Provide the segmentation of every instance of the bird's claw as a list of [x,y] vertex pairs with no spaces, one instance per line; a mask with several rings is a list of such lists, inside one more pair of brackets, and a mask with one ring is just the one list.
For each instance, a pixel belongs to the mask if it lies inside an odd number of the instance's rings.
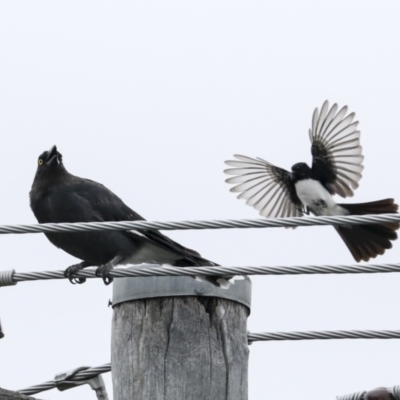
[[69,279],[69,281],[73,284],[83,284],[86,280],[86,278],[78,277],[73,276],[79,271],[83,269],[83,268],[82,264],[76,264],[67,268],[64,272],[64,276]]
[[110,285],[108,284],[112,283],[113,279],[109,274],[110,272],[113,268],[111,265],[105,264],[98,267],[95,273],[95,275],[102,278],[105,285]]

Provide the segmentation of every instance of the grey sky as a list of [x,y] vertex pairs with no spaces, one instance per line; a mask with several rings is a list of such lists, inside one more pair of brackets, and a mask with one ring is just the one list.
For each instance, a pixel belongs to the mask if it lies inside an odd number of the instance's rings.
[[[39,153],[56,143],[70,173],[100,181],[120,196],[129,206],[149,220],[163,220],[257,218],[257,212],[231,194],[225,180],[223,162],[235,153],[262,157],[286,169],[295,162],[311,160],[308,134],[313,110],[326,99],[355,111],[360,124],[365,170],[353,201],[358,202],[393,197],[400,201],[398,177],[400,74],[398,2],[332,1],[220,2],[98,2],[84,0],[64,2],[9,1],[0,5],[0,166],[2,181],[0,224],[35,223],[28,197]],[[96,366],[109,362],[111,309],[106,307],[112,291],[99,280],[93,280],[76,287],[65,281],[21,283],[15,287],[1,289],[1,319],[6,337],[0,341],[0,388],[17,389],[51,380],[55,373],[82,365]],[[251,346],[249,400],[333,399],[335,395],[378,386],[400,384],[397,361],[400,356],[399,341],[344,341],[256,343]],[[398,329],[399,275],[392,274],[348,276],[253,277],[253,310],[249,320],[249,331],[365,329]],[[272,229],[169,232],[169,236],[223,265],[276,265],[353,263],[351,255],[331,226],[293,229]],[[0,238],[2,270],[14,268],[18,271],[64,269],[76,260],[52,246],[42,234],[30,235],[5,235]],[[94,398],[88,386],[61,393],[54,390],[37,397],[56,399]],[[400,242],[377,262],[399,262]],[[105,377],[108,391],[112,392],[110,373]]]

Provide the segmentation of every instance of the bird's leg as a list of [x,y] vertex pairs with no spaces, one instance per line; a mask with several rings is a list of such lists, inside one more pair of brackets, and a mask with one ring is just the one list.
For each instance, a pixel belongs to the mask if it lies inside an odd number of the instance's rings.
[[105,264],[102,265],[98,267],[95,273],[97,277],[102,277],[105,285],[109,285],[113,280],[113,278],[109,276],[109,273],[114,267],[116,265],[121,261],[123,257],[121,256],[115,256],[115,257]]
[[78,264],[75,264],[67,268],[64,272],[64,276],[69,279],[69,281],[73,284],[81,284],[85,282],[87,278],[75,277],[74,278],[74,274],[75,274],[82,269],[94,265],[92,264],[85,261],[84,261]]
[[297,210],[304,214],[309,215],[310,215],[310,211],[309,211],[308,207],[297,207]]

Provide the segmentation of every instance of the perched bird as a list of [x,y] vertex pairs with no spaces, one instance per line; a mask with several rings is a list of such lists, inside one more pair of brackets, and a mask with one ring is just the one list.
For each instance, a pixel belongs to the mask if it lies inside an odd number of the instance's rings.
[[[236,160],[225,161],[227,165],[234,167],[223,172],[235,176],[226,180],[227,183],[236,184],[230,191],[239,194],[238,198],[247,200],[247,204],[253,206],[263,216],[268,218],[287,217],[300,217],[305,213],[311,213],[317,216],[354,215],[392,213],[397,212],[398,206],[393,199],[389,199],[357,204],[337,204],[331,195],[337,194],[342,197],[352,197],[362,176],[363,162],[362,148],[360,144],[360,133],[357,129],[358,122],[353,122],[355,113],[347,114],[347,106],[339,110],[336,103],[329,110],[329,103],[325,101],[320,111],[315,109],[312,119],[312,126],[308,133],[311,141],[312,164],[310,168],[305,162],[292,165],[292,172],[279,168],[260,158],[252,158],[240,155],[235,155]],[[399,223],[381,223],[370,225],[340,225],[334,226],[357,262],[362,260],[366,261],[384,253],[388,249],[392,247],[391,241],[397,239],[396,231],[399,227]]]
[[[199,253],[180,245],[158,231],[151,230],[141,231],[129,230],[131,231],[111,231],[56,233],[44,233],[52,244],[83,261],[70,267],[65,270],[65,276],[73,283],[83,283],[86,279],[72,277],[76,272],[86,267],[97,266],[96,275],[103,277],[105,284],[111,283],[112,279],[109,275],[109,271],[117,264],[135,264],[146,263],[169,264],[175,266],[214,266],[219,265],[201,257]],[[72,175],[65,169],[62,157],[55,145],[49,151],[45,151],[39,156],[37,169],[30,193],[30,206],[39,223],[122,221],[140,221],[145,219],[124,204],[122,200],[103,185],[93,181]],[[206,279],[217,285],[224,286],[225,280],[211,277]]]

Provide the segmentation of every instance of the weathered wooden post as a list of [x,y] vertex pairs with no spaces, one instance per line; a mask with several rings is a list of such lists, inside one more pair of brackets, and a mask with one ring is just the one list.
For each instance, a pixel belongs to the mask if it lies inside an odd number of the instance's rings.
[[144,278],[120,278],[114,280],[112,336],[112,372],[114,400],[248,400],[248,364],[247,319],[250,311],[251,283],[248,278],[233,280],[229,289],[220,289],[207,282],[198,281],[190,277],[148,277]]

